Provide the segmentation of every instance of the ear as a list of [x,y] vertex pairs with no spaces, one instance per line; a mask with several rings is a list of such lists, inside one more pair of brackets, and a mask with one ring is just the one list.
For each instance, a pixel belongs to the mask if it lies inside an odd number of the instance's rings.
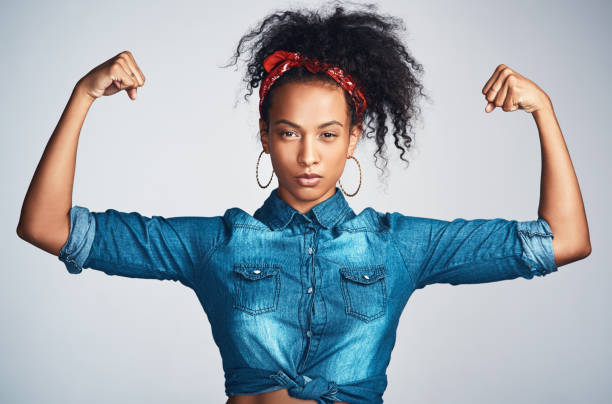
[[353,125],[353,126],[350,131],[349,136],[349,144],[347,152],[347,156],[352,156],[355,148],[359,139],[359,138],[363,131],[363,126],[361,122],[357,124]]
[[270,153],[269,148],[269,138],[268,127],[264,120],[260,118],[259,121],[260,134],[260,138],[264,152],[268,154]]

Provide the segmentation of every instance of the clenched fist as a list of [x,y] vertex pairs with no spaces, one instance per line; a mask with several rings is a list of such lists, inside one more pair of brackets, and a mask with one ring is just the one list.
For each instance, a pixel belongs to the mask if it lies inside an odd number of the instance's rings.
[[483,88],[482,91],[488,103],[485,108],[485,112],[490,113],[497,107],[501,107],[506,112],[513,111],[521,109],[528,113],[532,113],[549,105],[550,100],[547,94],[538,86],[532,81],[503,64],[499,64]]
[[126,50],[97,66],[80,79],[77,85],[82,91],[90,96],[94,100],[102,96],[106,96],[114,94],[121,90],[126,90],[127,94],[132,100],[136,100],[137,88],[144,85],[145,81],[145,77],[136,63],[131,52]]

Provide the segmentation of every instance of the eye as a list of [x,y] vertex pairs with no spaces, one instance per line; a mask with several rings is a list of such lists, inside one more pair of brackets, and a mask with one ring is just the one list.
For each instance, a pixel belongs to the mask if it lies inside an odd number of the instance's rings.
[[[325,132],[327,133],[323,133],[323,136],[326,138],[331,138],[339,136],[335,134],[330,132]],[[326,136],[329,135],[331,136]]]
[[294,134],[294,132],[288,131],[282,131],[281,133],[280,131],[280,136],[283,137],[291,137],[289,136],[285,136],[285,134]]

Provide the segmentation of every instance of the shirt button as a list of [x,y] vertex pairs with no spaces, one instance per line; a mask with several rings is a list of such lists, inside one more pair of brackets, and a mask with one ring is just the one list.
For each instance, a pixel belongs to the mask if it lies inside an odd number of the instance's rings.
[[257,269],[253,271],[254,274],[258,274],[262,271]]
[[306,333],[307,337],[310,338],[311,336],[311,332],[309,329]]
[[313,250],[312,247],[309,247],[308,250],[308,254],[312,254],[311,255],[313,254]]
[[371,279],[369,277],[369,276],[364,274],[363,277],[367,280]]
[[314,288],[310,287],[307,289],[307,292],[308,294],[312,293],[313,289]]

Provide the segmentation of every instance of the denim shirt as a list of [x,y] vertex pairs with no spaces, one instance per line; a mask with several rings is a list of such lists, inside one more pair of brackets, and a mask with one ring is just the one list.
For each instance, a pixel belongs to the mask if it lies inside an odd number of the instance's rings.
[[399,317],[413,291],[434,283],[469,284],[542,276],[557,270],[552,249],[552,231],[543,217],[532,221],[505,220],[501,218],[468,220],[460,218],[451,221],[409,216],[396,212],[380,212],[368,207],[356,216],[337,186],[335,194],[302,214],[277,196],[278,187],[273,190],[259,209],[252,215],[237,207],[227,209],[222,217],[146,217],[136,212],[121,212],[111,209],[96,213],[76,204],[70,211],[70,234],[58,257],[72,274],[82,273],[82,268],[98,269],[109,275],[177,281],[194,290],[210,321],[214,339],[222,357],[226,395],[255,394],[287,388],[290,396],[325,403],[344,401],[352,403],[381,403],[387,384],[386,370],[395,341]]

